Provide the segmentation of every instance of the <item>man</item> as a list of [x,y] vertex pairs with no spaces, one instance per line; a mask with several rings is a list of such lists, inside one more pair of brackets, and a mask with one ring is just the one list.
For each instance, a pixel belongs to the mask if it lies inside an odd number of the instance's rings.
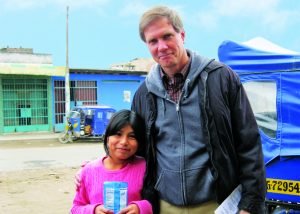
[[147,46],[153,58],[157,63],[151,70],[135,94],[132,105],[132,109],[142,116],[146,123],[147,136],[145,156],[147,161],[147,170],[143,195],[150,200],[155,208],[154,213],[164,213],[212,213],[221,202],[241,183],[242,189],[241,199],[238,206],[240,214],[251,213],[264,214],[265,182],[265,172],[260,137],[255,119],[243,87],[237,75],[228,67],[218,62],[200,56],[184,47],[185,33],[181,19],[175,11],[167,7],[159,6],[146,11],[142,16],[139,24],[140,36]]

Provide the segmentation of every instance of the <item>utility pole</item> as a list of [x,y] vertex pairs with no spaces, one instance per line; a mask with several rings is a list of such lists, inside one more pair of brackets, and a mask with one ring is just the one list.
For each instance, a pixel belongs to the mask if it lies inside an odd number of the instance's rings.
[[70,84],[69,75],[69,53],[68,46],[68,28],[69,10],[69,6],[67,6],[66,22],[66,65],[65,82],[65,112],[67,117],[67,114],[70,110],[70,87],[69,82]]

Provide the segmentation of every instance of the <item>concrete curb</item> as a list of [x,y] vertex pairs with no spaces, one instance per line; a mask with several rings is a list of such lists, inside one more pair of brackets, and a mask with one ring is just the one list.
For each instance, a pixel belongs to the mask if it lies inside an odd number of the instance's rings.
[[24,133],[8,134],[0,135],[0,143],[2,142],[6,142],[25,141],[29,141],[34,140],[32,141],[41,140],[50,140],[57,139],[58,141],[58,138],[61,133],[45,132],[32,132],[28,133]]

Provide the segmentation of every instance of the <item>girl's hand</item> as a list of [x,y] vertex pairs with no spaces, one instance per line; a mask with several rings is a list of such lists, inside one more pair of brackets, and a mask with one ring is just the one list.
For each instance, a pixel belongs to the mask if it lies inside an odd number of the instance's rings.
[[121,210],[120,211],[118,214],[138,214],[140,213],[139,210],[138,206],[135,204],[131,204],[129,205],[125,208]]
[[244,210],[240,210],[239,214],[250,214],[250,213]]
[[113,211],[109,210],[104,207],[104,205],[98,205],[95,209],[94,214],[113,214]]

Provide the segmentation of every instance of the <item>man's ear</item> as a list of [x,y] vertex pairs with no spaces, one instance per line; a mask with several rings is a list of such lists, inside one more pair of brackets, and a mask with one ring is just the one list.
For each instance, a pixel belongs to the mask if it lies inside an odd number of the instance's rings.
[[185,38],[185,31],[183,29],[180,33],[180,35],[182,39],[182,40],[184,44]]

